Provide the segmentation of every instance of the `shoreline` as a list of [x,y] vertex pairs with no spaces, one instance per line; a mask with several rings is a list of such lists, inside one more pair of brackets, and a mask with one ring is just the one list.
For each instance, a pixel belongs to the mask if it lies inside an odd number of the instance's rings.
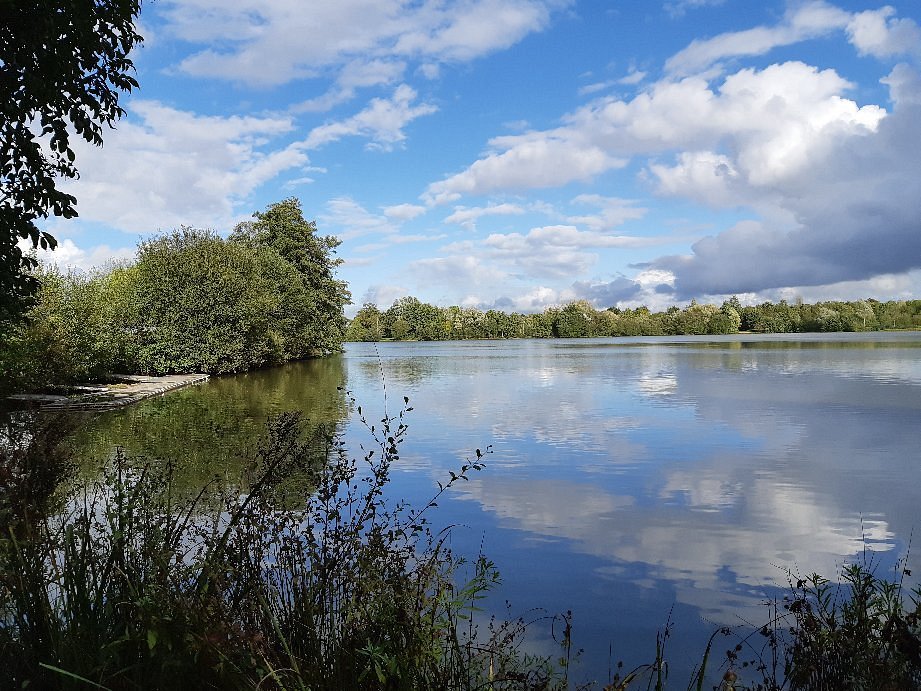
[[77,386],[75,390],[84,392],[73,396],[41,394],[14,394],[6,399],[14,402],[33,405],[42,411],[74,411],[81,410],[104,411],[116,409],[181,388],[201,383],[209,379],[208,374],[194,373],[158,376],[136,375],[113,375],[114,381],[106,384]]

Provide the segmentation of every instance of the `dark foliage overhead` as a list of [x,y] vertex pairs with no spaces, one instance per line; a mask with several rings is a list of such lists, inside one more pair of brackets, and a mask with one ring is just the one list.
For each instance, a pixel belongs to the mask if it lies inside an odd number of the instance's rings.
[[91,144],[102,145],[103,126],[110,126],[125,113],[118,103],[120,94],[138,86],[128,54],[142,39],[133,25],[140,11],[140,0],[0,0],[0,327],[22,311],[38,284],[29,273],[36,261],[17,246],[20,239],[30,240],[33,247],[55,248],[56,240],[36,224],[51,215],[70,219],[76,216],[76,198],[57,188],[60,178],[78,178],[71,138],[74,134]]

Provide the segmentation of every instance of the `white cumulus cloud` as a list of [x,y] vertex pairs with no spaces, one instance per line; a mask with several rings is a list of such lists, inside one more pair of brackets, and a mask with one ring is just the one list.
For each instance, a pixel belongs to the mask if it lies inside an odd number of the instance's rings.
[[304,143],[306,149],[315,149],[348,136],[362,136],[370,139],[372,147],[388,150],[407,139],[403,129],[416,118],[436,112],[437,108],[430,104],[413,104],[418,94],[410,86],[403,84],[397,88],[390,99],[378,98],[372,99],[366,108],[350,118],[322,125],[312,129]]
[[[126,105],[130,116],[107,134],[104,149],[77,142],[81,178],[62,185],[65,190],[77,196],[80,219],[106,224],[128,232],[144,233],[186,224],[224,229],[236,220],[249,195],[261,186],[286,171],[305,169],[310,159],[297,144],[272,144],[292,131],[293,123],[286,117],[230,116],[204,116],[147,100],[133,100]],[[253,211],[245,208],[245,216]]]
[[470,230],[474,230],[478,219],[484,216],[507,215],[520,215],[524,213],[524,209],[520,206],[514,204],[504,203],[491,205],[484,207],[469,207],[459,206],[455,207],[454,212],[444,219],[444,223],[458,224]]
[[135,247],[119,247],[115,248],[104,244],[91,247],[87,249],[81,248],[70,238],[65,238],[59,241],[55,251],[36,249],[36,255],[42,262],[55,265],[63,269],[72,268],[87,271],[103,267],[110,263],[133,259],[136,252]]
[[241,0],[231,3],[220,0],[166,0],[161,11],[167,23],[165,31],[193,45],[193,53],[180,62],[179,69],[191,75],[243,82],[256,87],[276,86],[298,79],[339,72],[357,58],[417,60],[431,73],[440,62],[468,61],[508,47],[548,25],[553,11],[570,3],[564,0],[471,0],[460,3],[445,3],[434,0],[338,0],[334,2],[295,2],[291,0]]
[[409,221],[422,215],[427,212],[427,207],[405,203],[386,207],[383,210],[386,217],[402,221]]
[[562,129],[556,131],[535,133],[494,139],[490,144],[501,149],[477,161],[464,171],[439,182],[430,184],[423,197],[428,203],[437,204],[450,202],[464,195],[483,195],[501,191],[556,187],[577,180],[586,181],[607,170],[625,165],[625,161],[612,156],[599,147],[589,142],[582,141],[576,130]]
[[861,12],[854,15],[847,26],[847,32],[851,41],[861,54],[884,58],[899,55],[908,55],[921,56],[921,28],[911,19],[900,19],[895,17],[895,9],[890,6],[886,6],[880,9]]

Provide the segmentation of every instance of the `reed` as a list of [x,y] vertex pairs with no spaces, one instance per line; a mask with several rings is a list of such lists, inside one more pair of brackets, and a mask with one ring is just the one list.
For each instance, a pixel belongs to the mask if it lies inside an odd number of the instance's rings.
[[[479,621],[478,603],[500,581],[495,565],[481,554],[468,565],[447,547],[448,530],[434,531],[429,517],[443,493],[484,466],[481,451],[447,478],[427,504],[414,507],[386,495],[391,469],[407,431],[408,399],[400,413],[367,426],[373,441],[359,458],[350,457],[340,438],[322,431],[311,435],[300,416],[288,413],[272,421],[247,474],[232,491],[209,485],[193,497],[174,491],[171,466],[127,458],[121,453],[97,480],[77,486],[64,506],[11,520],[0,541],[0,665],[4,688],[221,689],[455,689],[555,688],[566,684],[565,674],[546,659],[529,656],[520,648],[526,623],[520,619]],[[300,494],[294,497],[290,477],[301,477]]]

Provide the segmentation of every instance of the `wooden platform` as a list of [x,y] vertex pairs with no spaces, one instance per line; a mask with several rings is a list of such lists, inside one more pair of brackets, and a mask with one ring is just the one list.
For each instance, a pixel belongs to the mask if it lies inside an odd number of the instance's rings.
[[204,374],[187,374],[183,375],[149,376],[139,375],[118,375],[115,382],[96,386],[75,387],[76,394],[67,396],[21,395],[11,397],[12,399],[36,405],[42,410],[82,410],[105,411],[125,406],[153,396],[160,395],[172,390],[206,381],[209,375]]

